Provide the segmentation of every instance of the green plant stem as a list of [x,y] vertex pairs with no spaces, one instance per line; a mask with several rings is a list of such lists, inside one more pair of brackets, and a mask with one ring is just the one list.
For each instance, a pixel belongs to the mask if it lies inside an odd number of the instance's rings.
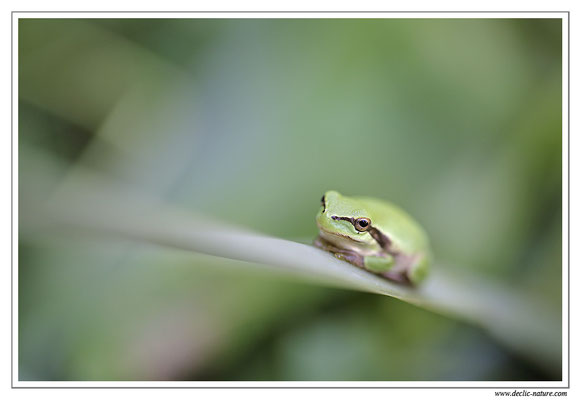
[[[561,322],[559,313],[551,312],[524,295],[516,292],[509,287],[479,277],[460,275],[437,265],[425,283],[416,289],[396,284],[336,259],[327,253],[308,245],[258,234],[217,222],[204,217],[174,209],[163,203],[129,192],[106,181],[86,176],[70,178],[54,197],[43,206],[27,211],[24,226],[34,224],[35,232],[47,233],[79,231],[108,236],[115,235],[137,241],[151,243],[268,266],[297,278],[321,284],[391,296],[427,309],[477,324],[498,340],[541,367],[552,372],[559,370],[561,365]],[[242,269],[248,264],[240,263]]]

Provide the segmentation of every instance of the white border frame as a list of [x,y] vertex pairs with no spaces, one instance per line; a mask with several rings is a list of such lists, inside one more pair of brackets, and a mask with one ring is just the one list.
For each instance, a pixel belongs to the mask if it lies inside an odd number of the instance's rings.
[[[569,85],[569,40],[570,32],[568,11],[537,12],[533,11],[519,12],[453,12],[360,12],[356,11],[310,12],[259,11],[217,12],[210,11],[192,12],[93,12],[89,11],[75,12],[41,12],[13,11],[12,16],[12,161],[12,318],[12,388],[240,388],[446,388],[549,389],[568,389],[570,376],[570,308],[569,197],[569,136],[569,114],[570,108]],[[170,381],[19,381],[17,353],[18,345],[18,237],[18,193],[17,189],[18,175],[18,22],[19,18],[89,18],[93,19],[104,18],[201,18],[239,18],[287,19],[302,18],[363,18],[465,19],[549,18],[562,20],[562,155],[562,232],[563,244],[562,339],[562,381],[461,381],[457,382],[425,381],[414,382],[406,381],[272,381]]]

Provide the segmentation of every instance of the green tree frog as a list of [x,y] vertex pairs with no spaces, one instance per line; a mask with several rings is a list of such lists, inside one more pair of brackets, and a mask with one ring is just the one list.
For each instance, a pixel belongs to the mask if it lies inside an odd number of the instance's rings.
[[431,253],[428,238],[422,227],[402,209],[390,203],[377,199],[366,197],[346,197],[335,191],[327,191],[321,199],[321,208],[316,217],[319,234],[314,243],[317,247],[334,254],[337,258],[396,282],[412,285],[416,285],[427,276],[430,263]]

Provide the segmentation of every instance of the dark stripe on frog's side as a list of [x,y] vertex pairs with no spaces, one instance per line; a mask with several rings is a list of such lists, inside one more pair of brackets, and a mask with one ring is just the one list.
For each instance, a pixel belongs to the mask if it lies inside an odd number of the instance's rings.
[[379,245],[381,248],[391,255],[396,255],[398,252],[392,249],[391,248],[392,242],[386,235],[381,232],[376,228],[372,226],[368,231],[373,238]]
[[[392,241],[384,234],[372,225],[367,232],[368,232],[381,248],[389,254],[394,255],[398,254],[398,252],[392,249],[391,250]],[[355,227],[355,219],[352,217],[348,217],[332,216],[331,218],[334,220],[342,220],[350,222]]]

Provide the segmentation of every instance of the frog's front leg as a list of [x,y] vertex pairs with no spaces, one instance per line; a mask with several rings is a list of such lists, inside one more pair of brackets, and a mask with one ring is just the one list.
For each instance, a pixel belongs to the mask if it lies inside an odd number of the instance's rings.
[[333,252],[336,258],[343,260],[375,274],[381,275],[393,280],[400,282],[407,282],[407,280],[399,278],[398,274],[393,274],[389,272],[395,266],[395,261],[393,257],[389,255],[379,256],[363,256],[358,253],[345,250],[338,250]]
[[378,274],[382,274],[389,271],[394,267],[395,261],[393,257],[387,254],[380,256],[364,256],[364,268],[370,271]]
[[352,264],[361,268],[365,268],[364,263],[364,257],[357,252],[351,251],[337,247],[332,244],[319,236],[315,239],[314,244],[315,246],[324,250],[332,253],[337,258],[348,262]]
[[344,250],[338,250],[340,251],[333,252],[333,254],[337,259],[349,262],[350,263],[361,268],[365,268],[364,263],[364,257],[359,254],[358,253]]

